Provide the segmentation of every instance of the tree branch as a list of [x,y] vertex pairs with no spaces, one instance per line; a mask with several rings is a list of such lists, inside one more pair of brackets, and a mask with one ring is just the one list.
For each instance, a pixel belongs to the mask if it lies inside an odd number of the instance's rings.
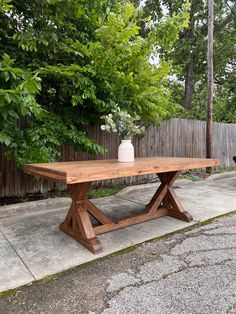
[[235,15],[236,17],[236,2],[233,7],[230,6],[226,0],[225,3],[231,11],[233,15]]
[[223,22],[220,24],[215,26],[214,31],[214,36],[215,36],[221,31],[231,22],[236,18],[236,1],[233,7],[230,7],[227,2],[228,1],[225,1],[226,5],[230,8],[231,12],[231,14],[225,18]]

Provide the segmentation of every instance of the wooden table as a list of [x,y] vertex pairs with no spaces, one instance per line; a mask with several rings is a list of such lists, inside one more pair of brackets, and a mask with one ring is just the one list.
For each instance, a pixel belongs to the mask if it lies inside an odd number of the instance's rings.
[[[137,158],[134,162],[128,163],[121,163],[116,160],[101,160],[66,162],[47,163],[29,164],[24,166],[24,171],[29,174],[37,175],[56,180],[65,182],[68,186],[68,190],[72,199],[72,203],[64,222],[60,226],[60,230],[77,240],[94,254],[102,252],[102,247],[97,235],[129,226],[156,218],[168,215],[187,222],[192,221],[192,216],[183,208],[172,187],[174,182],[182,170],[202,168],[219,165],[218,160],[214,159],[184,158],[162,157],[149,157],[145,158]],[[133,216],[117,220],[112,220],[93,204],[87,197],[88,190],[92,182],[98,180],[111,179],[137,175],[154,174],[158,175],[161,183],[151,200],[146,206],[143,213]],[[92,225],[90,218],[92,216],[97,221],[97,225]]]

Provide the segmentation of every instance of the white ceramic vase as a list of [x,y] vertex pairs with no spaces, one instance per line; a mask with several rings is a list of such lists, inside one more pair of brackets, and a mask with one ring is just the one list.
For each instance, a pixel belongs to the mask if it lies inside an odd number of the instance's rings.
[[120,146],[119,144],[118,153],[118,161],[121,162],[133,162],[134,160],[134,147],[131,141],[132,140],[122,140]]

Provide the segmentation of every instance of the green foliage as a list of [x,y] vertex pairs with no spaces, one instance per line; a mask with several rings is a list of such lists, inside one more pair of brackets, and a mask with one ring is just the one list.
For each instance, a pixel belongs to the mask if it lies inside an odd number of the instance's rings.
[[135,135],[141,135],[144,133],[145,127],[143,126],[136,125],[136,122],[140,120],[140,117],[138,116],[133,117],[126,111],[121,110],[119,106],[117,105],[115,109],[109,114],[105,116],[100,117],[105,120],[105,124],[101,126],[101,129],[110,133],[116,133],[124,139],[131,139]]
[[[127,3],[118,8],[116,12],[111,12],[102,27],[96,30],[96,41],[91,43],[89,47],[93,62],[93,66],[96,74],[96,85],[99,90],[99,96],[103,99],[106,104],[106,111],[110,111],[117,102],[130,113],[135,112],[140,115],[143,121],[147,123],[158,123],[164,118],[168,117],[170,110],[170,96],[168,86],[169,71],[170,71],[169,63],[159,56],[154,48],[157,43],[162,50],[167,48],[170,49],[177,37],[176,33],[185,27],[188,16],[181,11],[182,18],[178,15],[163,21],[158,25],[154,25],[150,30],[149,35],[147,39],[141,38],[139,24],[141,13],[133,5]],[[154,64],[149,63],[151,55],[155,60]]]
[[38,162],[39,160],[42,162],[52,162],[57,160],[62,156],[58,150],[58,147],[64,144],[67,145],[71,145],[78,150],[83,150],[92,153],[96,152],[105,154],[106,150],[100,146],[94,141],[88,138],[84,131],[78,131],[73,125],[67,124],[63,121],[61,117],[52,113],[47,113],[44,120],[31,120],[28,127],[20,132],[15,149],[9,152],[9,156],[15,159],[19,165],[26,163]]
[[0,13],[6,11],[10,10],[12,8],[11,1],[12,0],[0,0]]
[[[85,131],[88,125],[98,122],[100,116],[110,113],[117,103],[130,114],[137,113],[145,123],[158,123],[172,112],[168,82],[170,66],[163,56],[165,50],[171,51],[172,46],[178,37],[178,33],[185,28],[188,18],[187,7],[171,17],[161,19],[160,24],[146,20],[149,25],[149,34],[146,39],[141,36],[139,27],[142,17],[142,12],[127,1],[57,0],[19,0],[15,1],[1,0],[0,5],[0,49],[2,57],[0,69],[0,100],[2,125],[0,131],[0,140],[8,149],[8,156],[14,158],[20,166],[27,162],[53,161],[60,158],[59,145],[70,144],[77,150],[83,150],[95,153],[106,151],[89,138]],[[19,128],[19,122],[22,117],[28,118],[24,128]],[[151,55],[157,62],[150,63]],[[153,47],[158,44],[158,51]]]
[[186,3],[181,4],[178,12],[173,13],[172,15],[168,15],[155,20],[155,19],[151,21],[155,30],[154,35],[155,33],[155,39],[152,35],[151,27],[147,28],[149,35],[153,40],[153,44],[155,44],[157,50],[160,45],[163,51],[168,52],[172,50],[174,44],[179,38],[179,33],[183,31],[188,28],[189,20],[189,16],[190,4],[187,0]]
[[[172,82],[170,88],[174,103],[184,107],[182,110],[176,110],[176,115],[186,118],[206,119],[207,95],[207,25],[208,9],[206,1],[198,0],[190,0],[191,6],[189,14],[189,27],[182,30],[179,35],[179,39],[174,44],[173,49],[163,51],[165,58],[171,61],[172,66],[171,70],[175,75],[176,78],[174,83]],[[235,122],[235,98],[234,79],[236,71],[236,56],[235,52],[236,34],[236,6],[234,1],[228,1],[214,0],[214,7],[214,81],[215,85],[214,106],[214,121]],[[177,0],[146,0],[143,8],[144,14],[144,18],[148,16],[158,24],[163,18],[167,14],[171,19],[182,11],[183,1]],[[148,36],[150,30],[146,24],[141,24],[143,36]],[[134,0],[136,3],[141,1]]]
[[[92,140],[88,138],[84,129],[94,118],[95,114],[90,116],[87,109],[89,100],[94,99],[95,104],[100,101],[96,99],[94,84],[91,79],[91,69],[86,51],[86,45],[97,26],[99,15],[95,16],[95,12],[102,12],[102,3],[93,5],[92,2],[76,1],[48,1],[44,0],[40,4],[36,1],[12,1],[12,8],[7,13],[3,12],[11,7],[1,6],[0,23],[0,46],[1,52],[9,51],[11,58],[5,53],[0,64],[0,105],[1,109],[0,117],[3,122],[0,128],[0,142],[8,147],[7,156],[15,159],[19,165],[30,162],[42,162],[53,161],[60,158],[59,146],[63,144],[70,144],[77,150],[83,150],[92,153],[103,153],[107,151]],[[19,126],[19,122],[22,117],[27,117],[27,124],[22,130]]]
[[0,142],[10,148],[14,148],[15,145],[14,140],[20,131],[17,127],[16,122],[20,117],[29,116],[27,117],[33,116],[37,119],[41,119],[45,112],[42,108],[36,101],[35,96],[41,89],[40,79],[37,73],[33,75],[29,72],[16,67],[14,67],[14,61],[5,53],[0,61],[0,115],[1,124],[0,127]]

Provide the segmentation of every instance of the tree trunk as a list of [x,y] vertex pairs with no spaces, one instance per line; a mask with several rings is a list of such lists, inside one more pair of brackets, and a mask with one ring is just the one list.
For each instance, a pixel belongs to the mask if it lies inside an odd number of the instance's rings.
[[191,54],[190,62],[191,63],[187,64],[186,70],[185,85],[185,93],[184,102],[183,104],[184,108],[189,109],[190,109],[193,96],[193,88],[194,70],[193,59],[193,55]]

